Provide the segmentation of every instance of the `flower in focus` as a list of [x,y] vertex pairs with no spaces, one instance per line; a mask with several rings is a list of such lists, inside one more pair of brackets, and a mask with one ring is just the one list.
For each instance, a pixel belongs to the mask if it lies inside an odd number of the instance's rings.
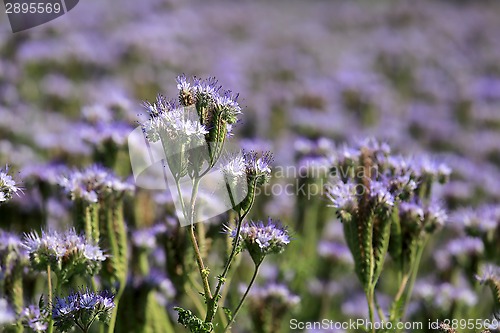
[[[277,222],[269,218],[267,224],[261,221],[248,223],[247,221],[241,226],[240,237],[242,241],[242,249],[246,248],[249,252],[253,260],[257,265],[261,263],[265,256],[272,253],[282,253],[287,245],[290,243],[290,237],[287,229]],[[238,229],[228,230],[229,235],[233,238],[237,237],[236,233]]]
[[52,317],[54,320],[54,326],[58,328],[63,332],[68,330],[77,325],[86,332],[96,320],[106,323],[109,319],[113,308],[115,307],[114,300],[114,295],[107,291],[102,291],[98,293],[93,292],[88,289],[84,289],[79,291],[75,292],[64,298],[56,297],[52,311]]

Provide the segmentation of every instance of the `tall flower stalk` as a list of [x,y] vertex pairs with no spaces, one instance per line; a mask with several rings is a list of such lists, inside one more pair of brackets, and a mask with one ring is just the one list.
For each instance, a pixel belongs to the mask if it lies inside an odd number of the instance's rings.
[[[160,95],[154,103],[145,103],[149,118],[142,126],[147,139],[151,143],[160,142],[166,158],[164,163],[173,177],[176,187],[182,222],[189,228],[189,235],[202,285],[204,302],[206,306],[206,313],[204,321],[189,311],[178,307],[179,317],[178,321],[193,332],[211,332],[214,327],[213,323],[221,297],[221,291],[235,256],[242,250],[240,234],[244,232],[243,222],[253,204],[257,187],[269,182],[271,170],[269,165],[272,159],[271,153],[265,153],[260,157],[253,152],[227,157],[221,167],[226,190],[229,196],[230,206],[236,214],[235,228],[232,234],[232,247],[221,274],[217,276],[217,284],[213,292],[210,283],[210,269],[205,265],[203,251],[205,234],[204,229],[196,226],[199,221],[198,212],[198,196],[202,180],[214,167],[219,166],[225,143],[241,113],[241,109],[237,101],[238,96],[222,89],[214,78],[203,80],[195,78],[190,82],[184,75],[177,78],[178,101],[170,101]],[[256,269],[251,285],[255,279],[260,264],[264,256],[256,264]],[[236,312],[240,309],[245,297],[243,297]],[[190,185],[186,194],[186,184]]]
[[327,187],[327,196],[331,202],[331,206],[337,209],[337,214],[343,225],[345,238],[354,259],[356,273],[363,286],[367,301],[370,321],[374,322],[376,312],[382,315],[384,311],[375,303],[375,288],[383,269],[386,253],[392,256],[399,274],[399,286],[389,313],[389,319],[392,323],[403,319],[406,307],[413,288],[424,247],[430,234],[443,225],[447,217],[441,207],[431,202],[431,188],[435,181],[445,182],[450,172],[446,166],[437,164],[426,158],[411,161],[399,156],[391,156],[389,146],[370,139],[362,142],[354,149],[343,147],[331,158],[337,162],[331,168],[331,181]]

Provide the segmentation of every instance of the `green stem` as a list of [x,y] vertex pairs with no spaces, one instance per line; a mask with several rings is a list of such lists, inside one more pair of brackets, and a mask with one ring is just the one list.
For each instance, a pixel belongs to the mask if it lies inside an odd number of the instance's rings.
[[402,314],[402,318],[404,318],[413,289],[416,279],[420,263],[426,243],[427,243],[428,238],[427,236],[419,247],[415,260],[413,267],[411,269],[411,276],[410,281],[408,285],[408,289],[405,296],[404,301],[404,305]]
[[227,331],[234,322],[236,317],[244,302],[248,294],[256,279],[260,265],[261,265],[262,261],[261,261],[257,264],[256,264],[254,272],[250,282],[246,290],[237,307],[234,312],[232,317],[229,323],[225,328],[223,332],[224,333]]
[[204,295],[207,302],[212,298],[212,296],[208,279],[208,272],[206,267],[205,267],[195,233],[195,227],[194,223],[196,198],[197,196],[200,179],[201,178],[195,177],[193,181],[193,188],[192,190],[189,216],[190,230],[190,236],[194,251],[195,251],[195,255],[198,266],[199,272],[203,283]]
[[223,273],[219,276],[219,280],[214,293],[208,304],[208,308],[207,315],[204,322],[211,322],[214,318],[217,307],[216,307],[218,300],[218,296],[226,278],[231,264],[236,254],[239,245],[240,239],[239,234],[240,236],[241,227],[243,220],[246,216],[250,210],[249,208],[247,211],[242,214],[238,211],[238,218],[236,234],[234,244],[230,255],[224,267]]
[[375,333],[374,316],[374,292],[373,288],[370,288],[369,292],[366,294],[368,306],[369,313],[369,317],[370,323],[372,327],[372,332]]
[[49,320],[47,332],[52,333],[53,331],[53,321],[52,314],[53,294],[51,272],[51,268],[49,264],[47,267],[48,291],[48,293],[49,303],[48,301],[50,311],[49,314]]

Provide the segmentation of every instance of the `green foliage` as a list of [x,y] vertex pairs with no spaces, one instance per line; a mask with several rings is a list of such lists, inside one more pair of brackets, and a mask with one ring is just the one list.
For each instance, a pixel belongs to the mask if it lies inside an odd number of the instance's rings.
[[213,324],[209,322],[208,323],[199,318],[190,311],[184,309],[180,307],[173,308],[178,312],[179,317],[178,318],[178,323],[189,329],[193,333],[209,333],[213,331]]

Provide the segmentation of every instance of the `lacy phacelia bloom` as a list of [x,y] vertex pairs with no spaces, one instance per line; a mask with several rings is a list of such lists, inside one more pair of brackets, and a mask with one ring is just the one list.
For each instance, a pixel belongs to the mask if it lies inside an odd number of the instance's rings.
[[500,285],[500,268],[499,266],[491,265],[491,264],[484,267],[481,275],[477,275],[475,276],[478,281],[482,284],[489,283],[495,283]]
[[49,314],[45,309],[41,309],[37,306],[31,305],[26,308],[20,313],[20,318],[24,326],[31,328],[35,332],[39,333],[46,332],[48,326],[48,318]]
[[110,194],[120,195],[124,193],[133,192],[135,187],[132,184],[122,181],[113,174],[111,170],[106,169],[96,165],[93,165],[81,171],[77,170],[73,171],[66,176],[60,177],[59,181],[59,185],[63,187],[72,200],[81,199],[90,202],[97,202],[98,199]]
[[7,201],[11,199],[14,194],[20,194],[18,193],[22,191],[22,189],[16,185],[16,183],[12,177],[8,173],[8,166],[6,166],[4,170],[0,170],[0,204]]
[[52,311],[52,317],[54,320],[54,326],[64,332],[78,325],[86,332],[96,320],[106,323],[109,319],[112,310],[115,306],[114,301],[114,295],[107,291],[103,291],[99,293],[95,293],[87,289],[75,292],[64,298],[56,297]]
[[258,157],[257,153],[252,151],[253,152],[248,152],[243,155],[245,165],[246,169],[246,173],[249,180],[252,184],[255,181],[257,185],[262,185],[268,182],[271,176],[271,170],[270,165],[273,159],[272,153],[268,152],[264,152],[261,157]]
[[331,203],[328,207],[333,207],[338,209],[349,213],[353,213],[357,208],[358,204],[357,195],[357,187],[358,185],[350,181],[344,182],[340,181],[334,184],[328,184],[326,188],[326,196],[330,199]]
[[70,276],[83,272],[93,275],[97,273],[106,257],[98,246],[88,240],[83,236],[78,235],[73,229],[64,233],[52,232],[43,232],[41,236],[34,232],[27,234],[24,239],[23,245],[28,251],[31,263],[34,268],[44,272],[49,264],[52,269],[63,281],[67,280]]
[[233,180],[237,179],[246,175],[246,166],[244,157],[242,155],[238,155],[233,157],[229,157],[222,163],[221,170],[228,180]]
[[[267,224],[265,224],[261,221],[257,222],[245,223],[241,226],[240,237],[242,241],[241,247],[242,249],[246,248],[249,252],[252,258],[256,264],[259,264],[267,254],[283,252],[285,247],[290,243],[290,237],[287,229],[278,222],[274,222],[270,217]],[[236,233],[237,229],[229,230],[229,235],[233,238],[237,237]]]

